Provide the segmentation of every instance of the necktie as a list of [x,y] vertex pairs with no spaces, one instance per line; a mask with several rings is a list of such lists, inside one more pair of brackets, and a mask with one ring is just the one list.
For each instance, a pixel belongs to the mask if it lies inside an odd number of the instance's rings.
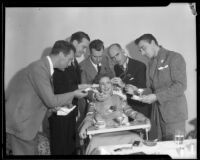
[[99,64],[97,64],[98,75],[100,73],[101,69],[101,65]]
[[125,71],[125,67],[122,65],[120,65],[120,68],[123,70],[121,71]]

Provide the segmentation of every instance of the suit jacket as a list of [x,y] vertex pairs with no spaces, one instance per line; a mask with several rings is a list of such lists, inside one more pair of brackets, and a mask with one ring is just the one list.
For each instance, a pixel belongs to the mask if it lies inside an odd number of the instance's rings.
[[36,135],[41,125],[48,107],[51,108],[58,106],[62,106],[72,102],[73,95],[65,94],[54,95],[51,81],[50,70],[50,66],[47,58],[45,57],[32,63],[27,67],[20,71],[14,78],[9,85],[8,91],[6,94],[6,108],[5,106],[6,114],[6,132],[13,134],[18,137],[25,140],[29,140],[33,139]]
[[186,68],[186,64],[184,58],[178,53],[171,51],[165,49],[161,47],[158,53],[157,57],[156,57],[150,61],[149,66],[150,85],[151,85],[152,92],[156,94],[158,101],[155,103],[153,105],[158,107],[161,113],[162,117],[165,122],[175,122],[185,120],[188,118],[187,104],[185,94],[184,96],[184,91],[185,91],[187,87]]
[[[97,71],[91,62],[90,57],[87,58],[80,63],[81,71],[81,83],[92,84],[94,80],[97,75]],[[112,77],[114,77],[114,74],[110,68],[108,61],[106,58],[106,57],[103,56],[101,64],[101,69],[100,74],[107,74],[111,76]]]
[[[123,71],[122,67],[118,65],[118,64],[114,66],[114,68],[116,76],[121,78],[125,84],[131,84],[139,88],[146,88],[146,68],[145,64],[141,62],[136,60],[129,57],[128,56],[129,60],[127,66],[127,67],[126,71]],[[127,95],[127,101],[130,106],[132,106],[133,109],[139,112],[144,114],[146,117],[150,118],[151,112],[151,105],[147,104],[131,99],[131,96],[129,95]]]
[[116,76],[122,78],[123,82],[127,84],[131,84],[138,87],[139,88],[146,88],[146,68],[145,64],[139,61],[133,59],[129,57],[128,56],[129,60],[127,66],[127,70],[124,72],[120,66],[118,64],[114,66],[114,68]]

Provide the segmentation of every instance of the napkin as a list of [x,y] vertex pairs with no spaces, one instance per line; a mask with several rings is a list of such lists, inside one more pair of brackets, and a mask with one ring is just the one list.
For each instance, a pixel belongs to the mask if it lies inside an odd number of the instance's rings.
[[136,95],[133,95],[131,99],[140,101],[141,99],[141,97]]
[[73,109],[77,106],[75,104],[72,108],[62,107],[57,111],[57,115],[62,116],[68,115],[72,110],[75,110]]

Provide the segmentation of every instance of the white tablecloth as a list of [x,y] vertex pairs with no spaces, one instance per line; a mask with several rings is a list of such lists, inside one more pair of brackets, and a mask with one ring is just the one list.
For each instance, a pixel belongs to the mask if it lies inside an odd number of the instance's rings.
[[[124,155],[133,153],[142,152],[146,154],[163,155],[163,154],[168,155],[172,158],[179,159],[187,158],[192,159],[196,159],[197,157],[197,140],[195,139],[192,139],[188,140],[184,140],[183,144],[181,145],[176,144],[174,141],[168,141],[156,142],[158,143],[154,146],[147,146],[143,144],[142,143],[139,147],[135,146],[129,149],[123,149],[120,151],[113,151],[116,149],[122,147],[131,147],[131,144],[115,145],[103,146],[99,147],[95,150],[93,154],[108,155]],[[193,146],[191,145],[192,143],[193,145]],[[179,148],[183,147],[182,148],[182,149]]]

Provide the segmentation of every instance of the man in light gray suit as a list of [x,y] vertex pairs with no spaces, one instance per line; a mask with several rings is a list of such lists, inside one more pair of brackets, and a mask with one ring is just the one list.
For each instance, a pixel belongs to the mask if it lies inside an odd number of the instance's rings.
[[108,59],[107,58],[104,54],[104,45],[102,41],[98,39],[91,41],[89,45],[90,54],[88,58],[84,60],[80,63],[81,71],[81,83],[85,84],[89,84],[98,83],[98,76],[102,74],[106,74],[110,76],[110,77],[114,77],[114,72],[111,70]]
[[72,100],[74,97],[81,98],[87,96],[87,93],[82,92],[84,88],[63,94],[54,95],[51,77],[53,74],[55,68],[63,69],[70,65],[74,57],[75,49],[73,45],[63,40],[60,40],[55,42],[50,55],[32,63],[17,74],[14,79],[9,86],[8,92],[6,92],[5,102],[6,120],[6,132],[8,133],[12,151],[14,155],[33,155],[37,154],[36,144],[37,140],[37,134],[42,124],[45,114],[49,108],[54,111],[60,109],[60,106],[64,107],[71,106]]
[[146,95],[144,95],[141,100],[144,103],[152,103],[153,105],[151,117],[151,121],[152,127],[150,133],[150,138],[157,138],[160,140],[173,140],[176,130],[181,130],[179,131],[185,132],[185,123],[188,117],[187,103],[186,98],[184,92],[187,87],[186,64],[184,59],[182,55],[176,52],[168,50],[159,45],[155,37],[151,34],[144,34],[135,40],[135,42],[139,47],[142,55],[146,56],[150,59],[149,64],[149,69],[150,89],[153,93]]

